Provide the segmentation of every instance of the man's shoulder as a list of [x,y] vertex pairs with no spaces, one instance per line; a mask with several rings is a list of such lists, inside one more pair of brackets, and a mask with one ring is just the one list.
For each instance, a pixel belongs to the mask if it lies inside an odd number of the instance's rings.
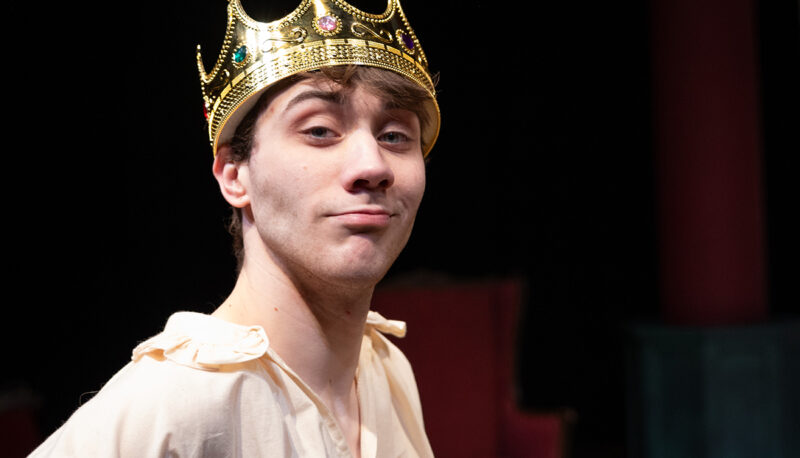
[[115,412],[126,421],[151,418],[167,421],[177,421],[184,424],[202,420],[206,425],[209,419],[224,418],[242,402],[241,394],[252,395],[261,394],[264,402],[271,401],[267,395],[273,393],[269,386],[270,381],[259,360],[266,352],[268,341],[262,329],[234,325],[206,315],[188,312],[180,312],[170,316],[164,331],[140,343],[133,351],[131,361],[109,380],[95,397],[80,409]]
[[90,402],[99,403],[131,409],[142,408],[168,410],[172,414],[180,412],[190,415],[199,411],[212,410],[219,412],[219,409],[238,400],[233,394],[243,389],[267,383],[257,362],[228,365],[212,370],[189,367],[161,357],[146,355],[135,361],[130,362],[111,379]]
[[63,426],[48,438],[32,456],[166,456],[174,450],[190,456],[201,456],[193,452],[200,450],[206,453],[230,448],[229,440],[235,440],[236,427],[257,408],[265,422],[269,420],[271,411],[276,418],[281,418],[279,392],[259,359],[262,345],[257,334],[255,338],[245,330],[243,334],[207,333],[191,331],[187,333],[169,325],[165,331],[143,342],[134,351],[133,360],[116,373],[92,398],[77,409]]
[[390,379],[391,383],[413,399],[418,403],[417,385],[411,363],[401,349],[387,335],[401,338],[405,336],[405,323],[400,321],[388,320],[372,312],[366,337],[369,343],[366,349],[368,353],[366,363],[371,366],[377,364],[381,367],[380,372]]
[[233,325],[205,315],[181,311],[171,316],[164,331],[139,344],[133,351],[132,360],[110,380],[96,397],[98,402],[132,410],[145,409],[150,412],[160,410],[171,416],[182,415],[192,418],[197,414],[216,411],[218,417],[242,399],[237,396],[242,390],[272,392],[265,384],[270,383],[259,360],[265,353],[268,343],[264,330]]
[[81,454],[92,452],[97,456],[128,456],[121,451],[137,451],[139,456],[163,456],[166,450],[201,450],[228,449],[229,443],[214,444],[214,440],[229,441],[235,428],[242,420],[243,404],[257,404],[265,413],[279,408],[279,402],[266,379],[258,374],[253,368],[240,368],[233,370],[208,371],[182,366],[171,361],[144,357],[138,361],[129,363],[122,369],[91,399],[74,412],[67,422],[40,447],[42,456],[49,455],[48,450],[55,452],[54,456],[90,456]]

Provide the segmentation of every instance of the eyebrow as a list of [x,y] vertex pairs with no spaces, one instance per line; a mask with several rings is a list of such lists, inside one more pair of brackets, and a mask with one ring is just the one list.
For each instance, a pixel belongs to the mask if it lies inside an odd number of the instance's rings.
[[344,105],[345,96],[339,91],[308,90],[301,93],[296,96],[289,101],[284,111],[288,111],[294,106],[299,104],[307,100],[316,99],[322,100],[326,102],[338,105]]
[[[307,90],[297,95],[288,102],[284,111],[288,111],[293,107],[307,100],[316,99],[341,106],[345,105],[346,96],[344,91]],[[395,101],[389,100],[384,101],[384,110],[401,110],[414,111],[403,106]]]

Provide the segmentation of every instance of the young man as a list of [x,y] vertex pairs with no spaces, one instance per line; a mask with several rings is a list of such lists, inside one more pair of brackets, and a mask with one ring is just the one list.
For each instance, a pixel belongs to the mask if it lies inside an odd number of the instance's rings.
[[215,158],[213,170],[223,196],[235,210],[234,234],[239,242],[240,273],[233,291],[211,316],[182,311],[171,316],[163,332],[134,348],[133,361],[112,378],[96,396],[34,452],[33,456],[233,457],[288,456],[433,456],[424,429],[417,388],[407,359],[382,333],[404,335],[405,323],[388,320],[369,310],[373,290],[407,242],[425,187],[424,159],[438,134],[439,116],[424,55],[396,0],[391,0],[384,15],[367,15],[337,0],[305,1],[287,17],[268,24],[257,23],[245,15],[238,0],[229,1],[229,28],[221,55],[210,75],[199,65]]

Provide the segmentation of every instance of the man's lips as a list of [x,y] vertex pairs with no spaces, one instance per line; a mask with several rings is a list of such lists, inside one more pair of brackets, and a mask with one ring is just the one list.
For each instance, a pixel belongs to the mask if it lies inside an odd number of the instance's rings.
[[387,227],[393,214],[385,209],[381,208],[365,207],[361,208],[350,209],[331,214],[330,216],[338,221],[346,227],[359,228],[380,228]]

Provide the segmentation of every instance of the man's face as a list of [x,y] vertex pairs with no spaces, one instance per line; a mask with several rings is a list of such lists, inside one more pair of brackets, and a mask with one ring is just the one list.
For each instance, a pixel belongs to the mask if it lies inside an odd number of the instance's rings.
[[[250,212],[245,209],[246,219],[252,218],[262,250],[279,266],[291,275],[320,280],[356,284],[376,283],[386,272],[407,242],[425,188],[425,168],[420,143],[420,125],[416,115],[406,110],[392,109],[386,102],[358,86],[346,91],[334,83],[303,80],[278,93],[256,123],[254,147],[249,161],[240,167],[240,176],[249,196]],[[245,253],[250,256],[254,247],[247,245]]]

